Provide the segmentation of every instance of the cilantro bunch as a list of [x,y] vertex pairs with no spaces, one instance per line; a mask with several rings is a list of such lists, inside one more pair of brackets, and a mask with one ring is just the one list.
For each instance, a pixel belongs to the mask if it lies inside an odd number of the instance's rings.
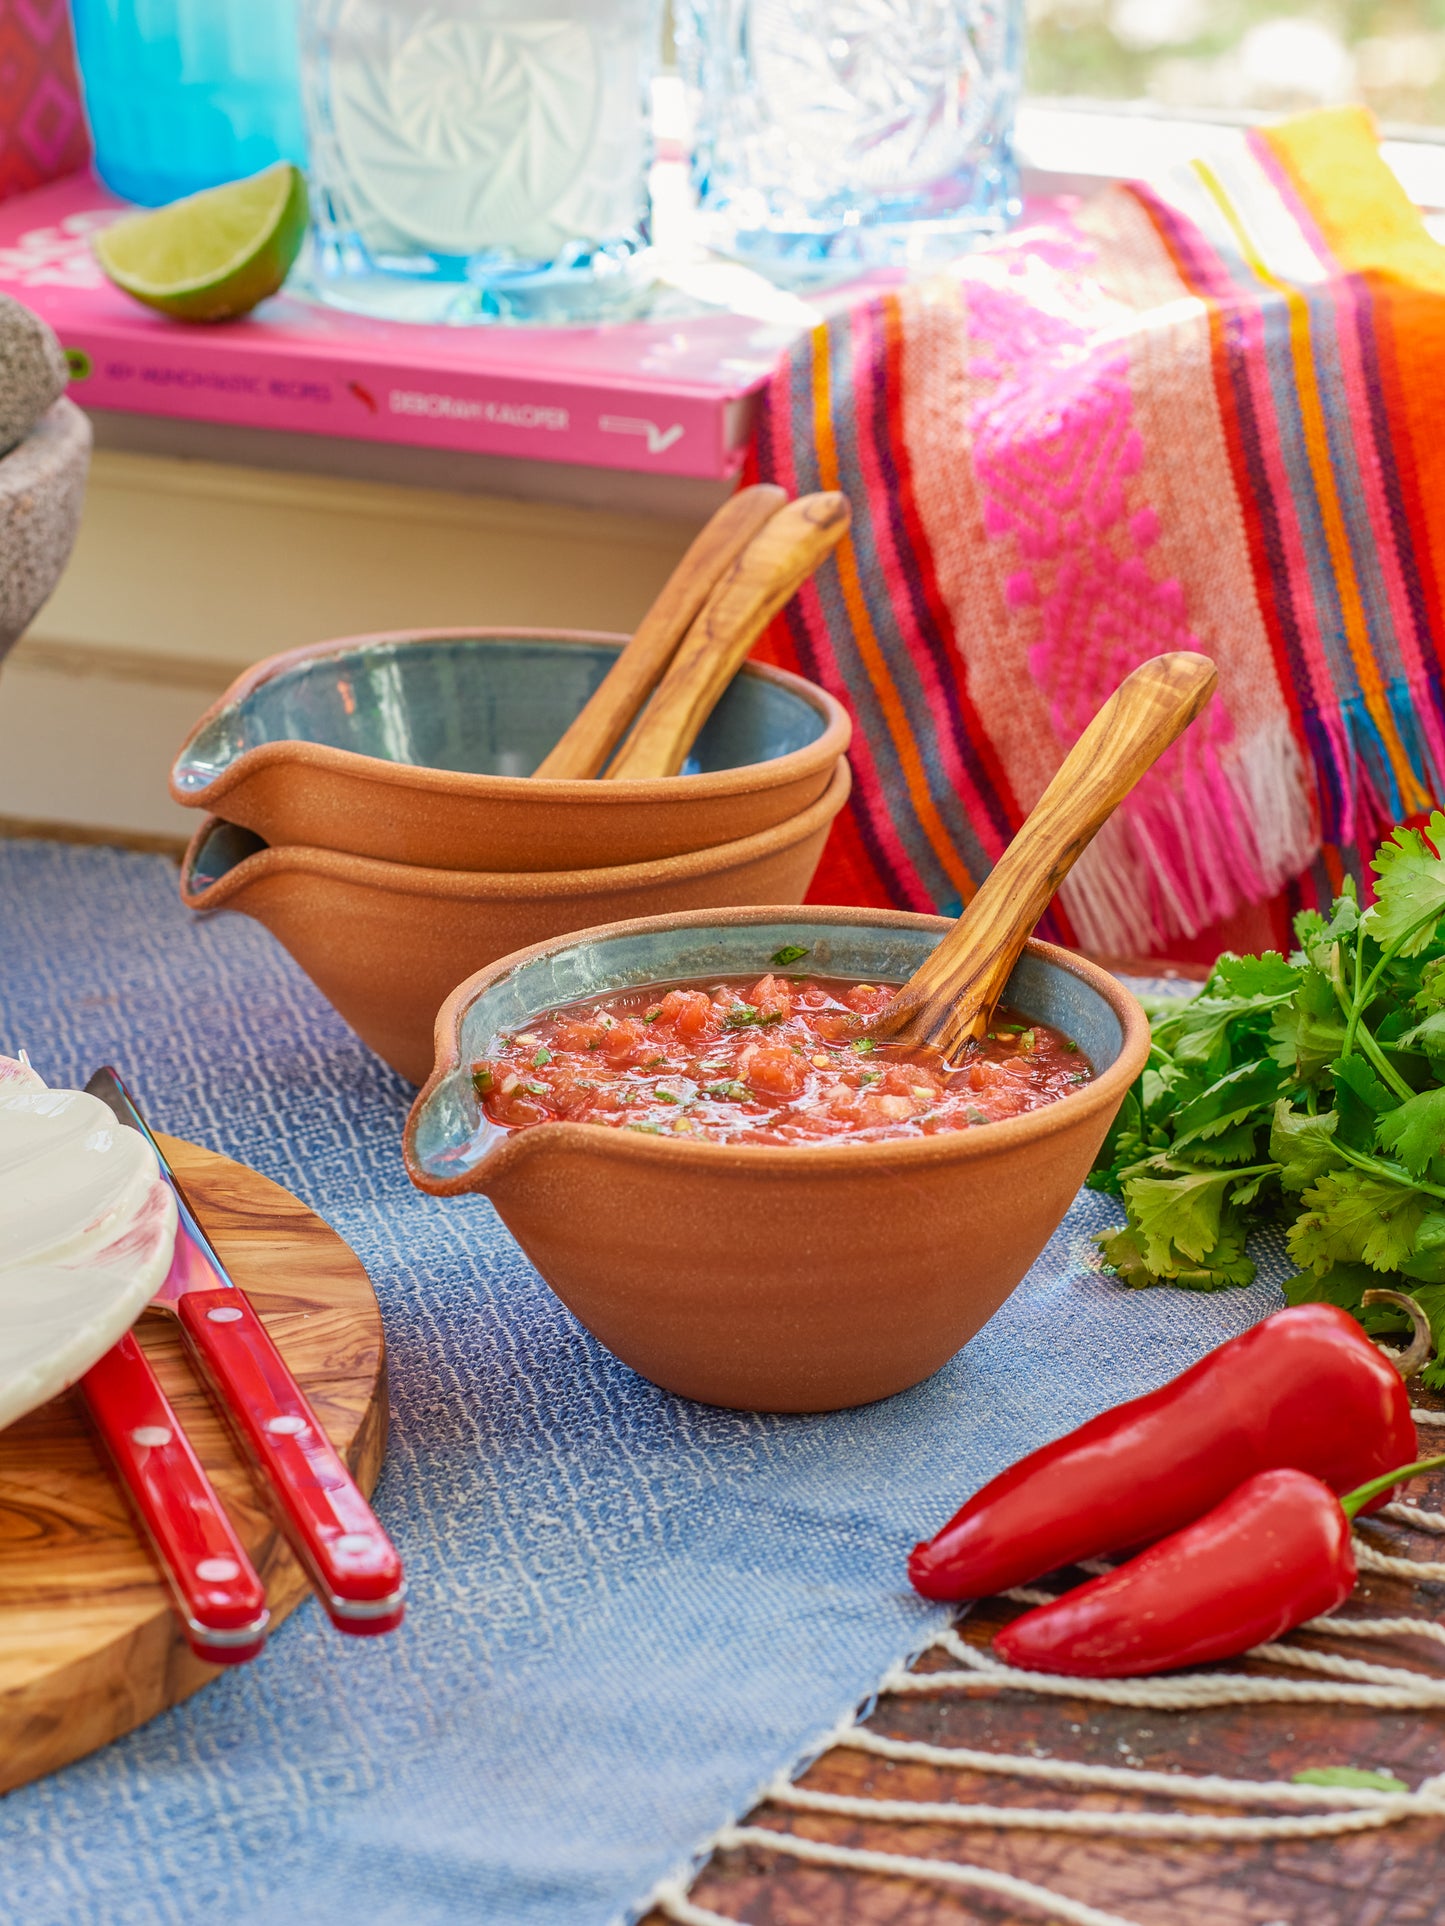
[[1106,1259],[1123,1283],[1209,1290],[1249,1284],[1256,1270],[1245,1249],[1250,1229],[1278,1223],[1300,1273],[1284,1286],[1289,1302],[1325,1301],[1349,1309],[1371,1333],[1387,1333],[1408,1324],[1397,1307],[1361,1303],[1367,1289],[1408,1291],[1429,1318],[1437,1352],[1422,1381],[1445,1390],[1445,954],[1445,814],[1435,813],[1424,831],[1398,827],[1376,853],[1377,901],[1362,911],[1350,879],[1327,917],[1308,910],[1294,921],[1298,950],[1291,955],[1222,956],[1197,998],[1151,1002],[1152,1046],[1147,1067],[1122,1107],[1088,1182],[1123,1198],[1126,1227],[1100,1238]]

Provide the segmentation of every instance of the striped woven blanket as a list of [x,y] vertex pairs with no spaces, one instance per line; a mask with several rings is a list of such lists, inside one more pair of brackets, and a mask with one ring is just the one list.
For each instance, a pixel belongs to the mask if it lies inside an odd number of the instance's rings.
[[854,792],[814,887],[814,897],[957,913],[1098,705],[1134,664],[1167,648],[1202,649],[1218,663],[1219,696],[1107,827],[1059,893],[1054,933],[1102,953],[1141,954],[1181,945],[1254,903],[1284,908],[1329,890],[1386,828],[1445,795],[1445,610],[1445,257],[1382,159],[1364,112],[1341,108],[1238,136],[1161,187],[1113,186],[1084,204],[1055,204],[941,276],[853,304],[799,342],[764,396],[755,471],[794,490],[841,487],[855,507],[850,542],[793,604],[759,651],[831,688],[855,715]]

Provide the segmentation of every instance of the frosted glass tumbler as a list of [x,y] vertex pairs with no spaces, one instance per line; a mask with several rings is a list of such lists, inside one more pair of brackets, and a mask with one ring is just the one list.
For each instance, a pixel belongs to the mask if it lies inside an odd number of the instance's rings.
[[144,205],[159,205],[201,189],[256,173],[279,158],[306,164],[297,39],[297,0],[72,0],[75,41],[97,173],[118,195]]
[[695,116],[694,176],[709,242],[783,279],[828,279],[877,265],[921,265],[954,255],[1007,224],[1019,207],[1012,137],[1021,72],[1022,0],[676,0],[677,53]]
[[316,291],[326,301],[395,319],[586,321],[626,310],[638,292],[646,243],[650,88],[660,44],[660,0],[302,0],[303,81],[312,158]]

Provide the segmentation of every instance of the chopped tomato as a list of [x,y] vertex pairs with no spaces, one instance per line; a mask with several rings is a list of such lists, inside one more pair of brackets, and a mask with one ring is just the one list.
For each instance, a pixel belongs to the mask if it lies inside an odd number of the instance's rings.
[[716,1035],[719,1027],[712,998],[702,989],[671,990],[661,1001],[659,1021],[672,1027],[679,1039],[689,1042]]
[[761,1015],[776,1020],[782,1020],[791,1016],[793,1008],[792,988],[785,979],[770,974],[760,980],[746,999]]
[[843,1000],[849,1010],[861,1015],[871,1015],[882,1009],[894,992],[889,988],[868,984],[853,985],[845,994]]
[[753,1090],[762,1096],[791,1098],[798,1096],[806,1086],[808,1070],[805,1061],[786,1047],[760,1046],[751,1053],[745,1072],[746,1081]]
[[628,1019],[613,1022],[604,1032],[601,1048],[604,1058],[614,1068],[622,1068],[639,1059],[644,1053],[644,1045],[649,1056],[657,1054],[646,1024]]
[[923,1136],[973,1128],[1050,1103],[1093,1076],[1086,1058],[1056,1031],[1000,1013],[995,1031],[952,1067],[861,1035],[859,1019],[876,1013],[893,994],[887,985],[789,979],[775,973],[734,982],[694,983],[626,992],[534,1018],[524,1030],[502,1035],[473,1067],[473,1086],[492,1123],[511,1129],[560,1119],[663,1135],[783,1145]]

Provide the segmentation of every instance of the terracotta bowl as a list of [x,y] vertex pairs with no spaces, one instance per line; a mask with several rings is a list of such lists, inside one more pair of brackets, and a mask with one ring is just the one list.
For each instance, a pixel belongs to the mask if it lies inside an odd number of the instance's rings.
[[253,833],[213,817],[200,827],[182,860],[181,899],[194,910],[236,909],[266,925],[363,1040],[404,1077],[419,1084],[432,1066],[435,1013],[457,982],[503,954],[607,919],[765,901],[781,906],[801,902],[816,868],[830,824],[847,799],[851,783],[844,759],[822,797],[789,822],[745,839],[654,862],[567,871],[492,873],[421,868],[306,847],[269,847]]
[[484,968],[453,992],[436,1019],[436,1067],[407,1119],[403,1152],[413,1183],[436,1196],[483,1191],[551,1288],[597,1338],[627,1364],[668,1391],[719,1405],[776,1412],[850,1407],[899,1392],[933,1373],[978,1331],[1019,1282],[1065,1214],[1150,1046],[1147,1019],[1133,996],[1104,970],[1044,943],[1032,942],[1009,984],[1008,1001],[1030,1018],[1055,1025],[1081,1045],[1099,1075],[1056,1103],[984,1129],[870,1145],[734,1146],[564,1122],[507,1133],[481,1117],[468,1072],[494,1035],[563,1002],[642,984],[760,972],[784,943],[808,946],[807,969],[857,980],[902,982],[951,925],[941,919],[891,912],[807,907],[790,916],[762,906],[625,922],[534,946]]
[[851,738],[847,712],[826,692],[787,672],[748,663],[709,719],[683,775],[643,781],[531,781],[530,774],[600,683],[625,637],[546,630],[428,630],[333,640],[272,657],[249,669],[201,719],[175,761],[171,796],[255,831],[273,845],[303,845],[435,868],[482,870],[563,870],[651,861],[749,837],[791,820],[822,797]]

